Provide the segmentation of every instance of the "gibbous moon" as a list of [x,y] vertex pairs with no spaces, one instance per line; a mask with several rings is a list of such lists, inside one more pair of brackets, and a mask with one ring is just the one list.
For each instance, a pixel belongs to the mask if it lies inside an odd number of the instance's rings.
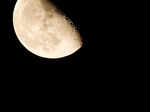
[[46,58],[59,58],[64,57],[70,55],[74,53],[82,47],[82,43],[80,34],[79,33],[71,23],[70,20],[66,19],[66,18],[62,12],[56,8],[54,4],[49,1],[51,0],[18,0],[15,7],[13,15],[13,23],[16,34],[19,40],[26,49],[36,55]]

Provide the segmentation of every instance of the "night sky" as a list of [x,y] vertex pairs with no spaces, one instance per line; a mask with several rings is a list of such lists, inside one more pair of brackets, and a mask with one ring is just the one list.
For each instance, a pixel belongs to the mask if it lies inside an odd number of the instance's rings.
[[[38,65],[45,64],[43,65],[53,66],[53,64],[66,64],[77,65],[81,66],[78,68],[83,68],[83,66],[91,66],[99,64],[103,64],[100,66],[105,66],[111,61],[113,62],[117,57],[118,55],[116,53],[121,50],[118,46],[118,39],[120,39],[120,42],[123,42],[121,38],[117,38],[120,36],[123,37],[121,28],[120,28],[122,24],[124,24],[121,19],[123,18],[121,14],[124,13],[121,7],[124,5],[120,3],[120,7],[116,2],[105,1],[105,2],[94,0],[52,0],[53,3],[63,12],[64,12],[67,17],[72,20],[73,23],[80,33],[83,39],[83,47],[78,51],[72,55],[64,58],[54,60],[42,58],[34,55],[28,51],[21,45],[16,36],[13,27],[12,19],[13,15],[13,10],[16,2],[15,0],[11,0],[8,2],[9,6],[9,36],[8,41],[9,45],[8,50],[9,48],[9,52],[7,52],[9,61],[13,66],[13,63],[17,65],[17,66],[21,65],[25,65],[25,64],[30,66],[34,65]],[[119,43],[120,46],[122,43]]]

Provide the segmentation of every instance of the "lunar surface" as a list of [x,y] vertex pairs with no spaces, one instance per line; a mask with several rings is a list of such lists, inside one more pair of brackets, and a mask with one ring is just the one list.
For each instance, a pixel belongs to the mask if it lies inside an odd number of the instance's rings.
[[69,20],[67,20],[63,13],[55,7],[55,5],[48,0],[18,0],[15,6],[14,10],[13,19],[13,23],[16,34],[19,40],[26,49],[36,55],[46,58],[52,58],[52,59],[64,57],[70,55],[74,53],[82,47],[82,44],[81,37],[78,31],[73,26]]

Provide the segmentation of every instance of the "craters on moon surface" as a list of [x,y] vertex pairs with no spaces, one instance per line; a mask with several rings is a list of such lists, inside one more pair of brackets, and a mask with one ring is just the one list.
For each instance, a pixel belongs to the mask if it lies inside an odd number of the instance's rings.
[[13,20],[14,28],[17,36],[20,41],[25,48],[34,54],[45,58],[53,58],[51,59],[57,58],[61,58],[70,55],[74,53],[82,47],[82,43],[80,34],[72,24],[71,20],[67,20],[65,15],[62,14],[49,0],[18,0],[16,4],[14,11]]

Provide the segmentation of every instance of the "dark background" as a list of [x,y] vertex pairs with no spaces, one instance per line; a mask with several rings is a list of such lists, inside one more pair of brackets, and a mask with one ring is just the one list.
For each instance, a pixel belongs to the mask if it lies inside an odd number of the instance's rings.
[[[134,52],[137,46],[131,46],[137,38],[133,40],[134,34],[134,28],[136,19],[131,17],[137,12],[135,8],[132,9],[131,7],[137,5],[130,2],[125,1],[118,1],[84,0],[52,0],[73,22],[78,29],[84,41],[83,47],[77,52],[71,56],[56,60],[41,58],[32,54],[25,49],[20,43],[17,38],[14,31],[12,21],[12,15],[16,0],[8,0],[8,37],[1,37],[3,38],[7,38],[7,41],[2,41],[4,50],[1,55],[4,55],[5,58],[0,58],[5,62],[6,68],[3,73],[7,77],[6,79],[7,81],[1,86],[9,84],[8,87],[12,87],[12,91],[7,92],[13,95],[7,95],[14,97],[16,102],[15,94],[17,96],[21,95],[23,96],[19,97],[20,101],[22,97],[26,99],[29,104],[31,99],[35,98],[34,102],[35,101],[40,100],[39,96],[46,99],[53,97],[57,95],[58,98],[65,98],[65,102],[69,95],[69,101],[77,101],[79,104],[85,102],[89,103],[91,105],[92,100],[100,101],[106,106],[108,101],[110,105],[114,101],[123,101],[128,102],[133,99],[139,100],[136,96],[139,91],[139,88],[142,87],[141,76],[143,72],[138,77],[138,71],[135,65],[139,66],[138,65],[138,59],[133,55],[132,57],[132,52]],[[132,92],[137,88],[136,93]],[[10,89],[6,87],[6,91]],[[16,90],[20,92],[12,92]],[[43,94],[38,95],[38,93],[44,93]],[[139,80],[135,78],[139,77]],[[104,101],[101,101],[104,97]],[[120,100],[116,100],[117,97]],[[10,82],[8,81],[10,78]],[[26,95],[22,95],[23,93]],[[30,99],[28,98],[33,97]]]
[[[134,69],[134,64],[139,63],[137,62],[131,61],[135,59],[130,52],[134,52],[134,48],[129,47],[133,42],[131,37],[134,37],[129,32],[133,31],[132,24],[128,21],[134,22],[132,15],[136,12],[132,12],[132,10],[128,10],[130,6],[125,4],[132,4],[129,2],[108,1],[92,0],[52,0],[73,22],[78,29],[84,41],[83,47],[73,55],[60,59],[53,60],[49,59],[42,58],[34,55],[25,49],[18,40],[15,34],[13,27],[12,19],[13,15],[13,11],[16,1],[14,0],[9,0],[8,5],[9,5],[8,22],[8,37],[6,43],[4,41],[4,53],[5,58],[3,58],[6,68],[4,72],[6,74],[7,80],[10,79],[14,88],[19,86],[19,89],[25,87],[25,89],[31,88],[31,91],[38,90],[37,93],[44,92],[51,91],[51,87],[60,92],[56,93],[54,90],[54,94],[62,95],[62,91],[70,91],[69,94],[74,93],[86,99],[85,101],[89,100],[89,96],[93,93],[92,97],[94,97],[96,93],[101,97],[103,97],[102,93],[107,96],[114,97],[112,94],[116,87],[119,91],[116,95],[120,94],[120,89],[123,88],[123,94],[125,90],[127,83],[131,82],[136,79],[129,75],[135,73]],[[132,91],[135,86],[131,86]],[[88,97],[86,95],[90,94]],[[73,95],[73,97],[77,95]],[[97,92],[100,91],[101,93]]]

